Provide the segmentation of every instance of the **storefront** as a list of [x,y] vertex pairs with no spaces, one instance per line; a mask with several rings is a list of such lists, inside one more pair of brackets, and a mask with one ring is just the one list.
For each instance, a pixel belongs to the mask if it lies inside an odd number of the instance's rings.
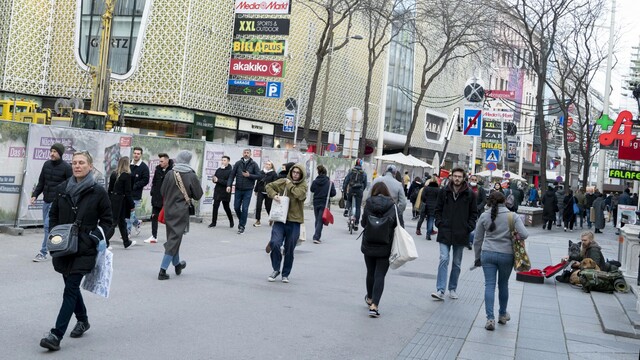
[[178,108],[161,107],[150,105],[145,105],[123,104],[123,109],[125,120],[125,126],[128,133],[138,133],[144,135],[164,136],[168,137],[193,138],[194,118],[194,112],[190,110]]
[[242,145],[256,146],[269,147],[273,147],[274,143],[274,124],[242,119],[240,119],[238,123],[238,130],[236,136],[236,143]]
[[195,112],[194,115],[194,127],[193,138],[208,141],[213,141],[214,137],[215,117],[213,114],[207,114],[199,112]]
[[237,119],[238,118],[221,115],[216,115],[214,123],[215,127],[213,137],[213,143],[226,143],[230,144],[235,143],[236,139]]

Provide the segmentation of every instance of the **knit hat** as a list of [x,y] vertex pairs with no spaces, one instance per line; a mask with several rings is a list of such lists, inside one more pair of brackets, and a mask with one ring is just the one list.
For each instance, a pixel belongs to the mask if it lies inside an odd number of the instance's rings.
[[175,164],[188,164],[190,163],[192,158],[192,154],[190,151],[186,150],[181,150],[175,158],[174,161]]
[[59,143],[56,143],[51,146],[50,150],[54,150],[59,153],[60,157],[61,157],[61,159],[65,152],[65,147],[63,144]]
[[395,165],[392,164],[388,165],[388,166],[386,171],[388,172],[392,172],[390,173],[395,174],[397,171],[397,167]]

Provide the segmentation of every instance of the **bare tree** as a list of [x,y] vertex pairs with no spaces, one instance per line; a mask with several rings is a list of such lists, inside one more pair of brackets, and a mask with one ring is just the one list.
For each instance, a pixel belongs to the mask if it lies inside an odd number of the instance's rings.
[[[317,91],[319,76],[324,60],[329,53],[337,51],[346,46],[349,42],[353,15],[362,0],[305,0],[298,3],[308,8],[324,26],[322,30],[318,46],[316,50],[316,65],[313,74],[308,99],[307,108],[304,125],[303,138],[308,140],[313,112]],[[339,27],[344,30],[345,36],[340,38],[339,44],[334,44],[335,31]]]
[[420,108],[427,92],[437,77],[450,65],[456,61],[466,57],[479,54],[482,50],[482,45],[489,18],[490,9],[481,2],[471,2],[467,0],[424,0],[416,2],[416,13],[414,22],[416,50],[422,52],[421,56],[424,60],[419,68],[420,78],[420,88],[415,99],[413,114],[403,151],[407,155],[420,113]]
[[[384,54],[388,46],[398,35],[406,27],[404,23],[408,16],[412,14],[412,7],[407,7],[403,4],[405,0],[370,0],[362,4],[362,12],[368,27],[367,39],[368,55],[368,68],[367,79],[365,87],[363,116],[362,139],[359,148],[359,157],[364,157],[365,147],[365,142],[369,120],[371,91],[371,86],[375,67],[382,54]],[[379,109],[378,113],[386,110],[384,109]]]

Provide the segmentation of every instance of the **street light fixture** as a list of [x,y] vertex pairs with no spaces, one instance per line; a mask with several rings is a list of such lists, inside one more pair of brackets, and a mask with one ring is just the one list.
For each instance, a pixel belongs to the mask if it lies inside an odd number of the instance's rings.
[[[334,50],[333,41],[334,40],[333,33],[331,33],[331,37],[330,46],[328,53],[327,65],[323,87],[323,95],[321,101],[321,108],[319,125],[318,129],[316,151],[318,155],[322,155],[322,140],[323,124],[325,113],[326,102],[328,86],[332,55]],[[355,35],[348,37],[339,39],[347,39],[360,40],[365,39],[360,35]]]

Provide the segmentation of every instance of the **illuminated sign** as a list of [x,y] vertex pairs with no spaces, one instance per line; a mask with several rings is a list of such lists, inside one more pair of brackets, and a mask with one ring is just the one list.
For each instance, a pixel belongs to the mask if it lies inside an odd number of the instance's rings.
[[271,19],[257,18],[239,17],[242,15],[236,15],[234,25],[234,35],[289,35],[290,23],[290,19]]
[[238,39],[233,41],[232,53],[235,54],[269,55],[280,56],[284,56],[286,52],[286,40],[273,40],[251,39]]
[[640,171],[636,171],[617,169],[609,169],[609,178],[613,178],[629,180],[640,180]]
[[229,74],[234,75],[258,76],[263,77],[283,77],[284,73],[284,61],[266,60],[244,59],[236,59],[234,58],[230,60]]

